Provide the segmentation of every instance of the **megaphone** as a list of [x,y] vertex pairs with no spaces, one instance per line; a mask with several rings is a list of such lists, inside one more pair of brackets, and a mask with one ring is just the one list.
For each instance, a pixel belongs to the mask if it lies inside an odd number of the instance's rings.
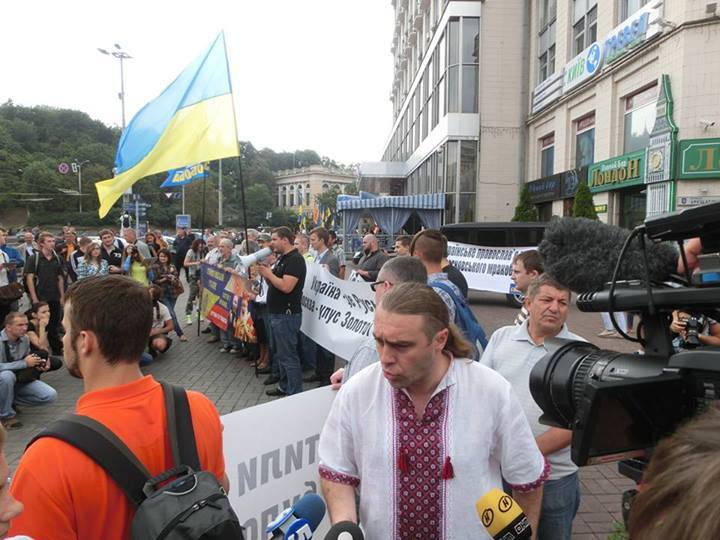
[[248,268],[260,262],[272,254],[272,249],[266,247],[260,250],[249,255],[239,257],[238,267],[244,271],[247,271]]

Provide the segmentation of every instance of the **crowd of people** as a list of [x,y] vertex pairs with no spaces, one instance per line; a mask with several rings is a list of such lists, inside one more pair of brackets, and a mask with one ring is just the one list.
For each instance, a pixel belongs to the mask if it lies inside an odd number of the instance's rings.
[[[232,332],[209,322],[204,330],[223,352],[247,358],[266,379],[267,394],[277,398],[302,392],[306,382],[340,389],[321,433],[318,450],[322,488],[332,523],[347,520],[361,523],[367,538],[468,538],[477,536],[480,524],[471,506],[478,495],[501,485],[523,507],[537,539],[569,540],[580,503],[579,471],[570,458],[571,431],[539,424],[540,411],[527,386],[532,367],[546,352],[549,338],[585,339],[571,332],[567,323],[571,294],[567,287],[544,272],[537,250],[523,251],[512,262],[512,279],[525,301],[513,321],[495,331],[487,341],[472,337],[477,320],[468,319],[469,288],[464,276],[448,260],[447,240],[438,230],[397,237],[393,254],[381,249],[374,234],[363,237],[363,256],[354,268],[348,263],[335,233],[319,226],[305,235],[280,226],[265,234],[249,228],[246,238],[224,231],[195,236],[180,228],[171,251],[158,234],[150,233],[140,240],[133,229],[99,231],[100,244],[66,229],[60,249],[57,236],[40,231],[26,233],[20,246],[8,246],[7,231],[0,229],[0,287],[22,280],[28,296],[2,304],[4,327],[0,335],[0,418],[5,429],[17,429],[18,406],[50,404],[58,393],[41,379],[44,373],[65,366],[71,375],[83,378],[84,390],[76,411],[99,422],[123,441],[153,476],[162,473],[171,462],[163,430],[164,402],[162,386],[138,368],[171,348],[172,335],[185,342],[183,327],[197,318],[201,262],[236,273],[251,282],[248,294],[257,334],[257,343],[239,341]],[[10,533],[38,538],[127,538],[135,509],[119,487],[85,453],[58,439],[44,438],[33,443],[23,457],[12,484],[12,495],[0,500],[0,530],[14,517]],[[323,265],[335,278],[365,281],[377,301],[372,335],[339,370],[336,356],[301,332],[302,294],[309,262]],[[222,428],[215,406],[201,394],[187,392],[200,464],[228,490],[222,451]],[[653,483],[674,484],[662,466],[650,467],[648,489],[638,497],[643,511],[668,510],[668,499],[679,490],[653,490]],[[702,440],[710,429],[686,429],[677,435],[685,443],[666,443],[661,454],[664,462],[683,459],[678,448],[718,444]],[[637,519],[632,523],[639,539],[655,528]],[[249,265],[243,257],[270,247],[271,254]],[[176,302],[186,290],[185,319],[176,315]],[[133,313],[117,326],[116,313]],[[8,467],[0,453],[0,473]],[[690,473],[681,479],[691,489]],[[0,427],[0,448],[6,434]],[[677,332],[685,331],[677,318]]]

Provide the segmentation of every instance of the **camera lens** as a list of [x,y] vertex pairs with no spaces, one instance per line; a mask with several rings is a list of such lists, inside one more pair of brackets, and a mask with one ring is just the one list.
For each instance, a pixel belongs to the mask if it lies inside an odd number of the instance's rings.
[[580,401],[585,394],[589,383],[594,380],[604,382],[655,376],[659,375],[667,364],[667,360],[656,356],[630,354],[600,349],[591,343],[554,338],[546,340],[546,345],[551,351],[538,361],[531,371],[529,384],[532,396],[544,413],[542,422],[567,429],[572,429]]

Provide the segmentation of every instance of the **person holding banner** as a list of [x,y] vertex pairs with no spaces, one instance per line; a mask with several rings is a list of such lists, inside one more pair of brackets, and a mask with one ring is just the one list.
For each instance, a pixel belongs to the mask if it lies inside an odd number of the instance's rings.
[[301,299],[307,270],[304,259],[293,245],[294,235],[288,227],[278,227],[272,230],[271,248],[280,255],[272,270],[265,264],[258,265],[258,272],[267,282],[269,286],[267,302],[269,315],[272,354],[280,369],[280,379],[278,388],[266,391],[268,395],[278,397],[302,392],[302,370],[298,350],[298,343],[302,318]]
[[[378,539],[441,538],[464,539],[485,537],[473,506],[478,496],[494,488],[501,489],[503,478],[511,484],[513,495],[536,531],[543,488],[550,469],[536,443],[527,420],[509,382],[498,373],[472,360],[473,348],[449,318],[447,307],[440,297],[425,284],[409,283],[394,285],[382,299],[375,313],[373,332],[381,362],[368,367],[343,386],[334,401],[319,439],[318,454],[322,489],[332,524],[346,520],[361,524],[366,538]],[[359,492],[359,516],[356,510],[356,488]]]

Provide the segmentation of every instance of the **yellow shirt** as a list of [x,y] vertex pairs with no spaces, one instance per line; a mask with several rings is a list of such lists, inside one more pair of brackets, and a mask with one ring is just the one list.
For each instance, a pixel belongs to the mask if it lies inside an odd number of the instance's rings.
[[147,274],[147,270],[146,266],[139,262],[133,261],[131,265],[129,274],[131,278],[140,283],[146,286],[149,284]]

